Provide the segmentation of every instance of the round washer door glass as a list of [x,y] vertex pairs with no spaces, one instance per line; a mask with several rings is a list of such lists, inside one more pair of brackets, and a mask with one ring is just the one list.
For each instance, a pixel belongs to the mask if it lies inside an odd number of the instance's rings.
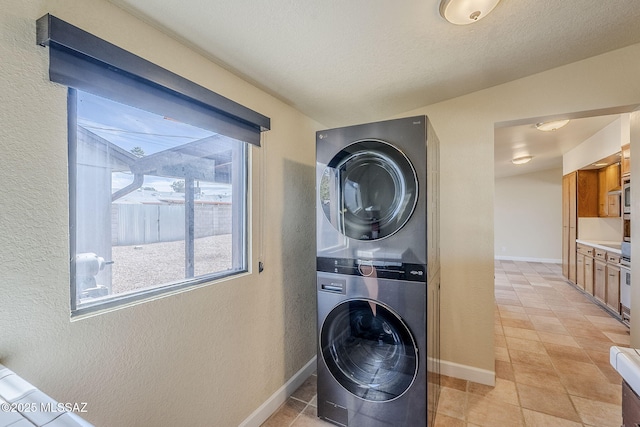
[[341,150],[328,164],[322,175],[319,192],[320,201],[324,214],[332,225],[343,234],[356,240],[375,240],[389,236],[401,229],[411,216],[416,204],[418,192],[418,184],[415,171],[411,163],[403,153],[388,143],[378,140],[361,140],[353,143]]
[[417,352],[414,339],[408,328],[397,314],[372,300],[349,300],[338,305],[327,316],[321,328],[320,341],[324,362],[334,378],[349,392],[364,400],[380,402],[393,400],[402,395],[412,384],[417,374],[418,365]]

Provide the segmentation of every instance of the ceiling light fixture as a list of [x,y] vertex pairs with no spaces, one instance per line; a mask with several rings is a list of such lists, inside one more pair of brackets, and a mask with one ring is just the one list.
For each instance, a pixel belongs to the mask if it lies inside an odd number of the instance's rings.
[[512,163],[518,165],[527,163],[533,159],[533,156],[527,155],[529,156],[523,156],[515,158],[512,159]]
[[568,124],[570,120],[555,120],[557,121],[542,122],[535,125],[536,129],[547,132],[550,131],[554,131],[563,127]]
[[441,16],[451,23],[458,25],[465,25],[473,23],[481,19],[491,12],[499,2],[501,0],[441,0],[440,9]]

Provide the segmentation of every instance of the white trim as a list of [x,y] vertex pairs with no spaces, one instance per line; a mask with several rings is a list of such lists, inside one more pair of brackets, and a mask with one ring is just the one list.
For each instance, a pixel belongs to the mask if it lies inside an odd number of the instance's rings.
[[506,256],[494,255],[495,260],[515,261],[534,262],[547,263],[560,264],[562,263],[562,259],[538,258],[528,257],[524,257]]
[[440,373],[444,375],[491,386],[495,386],[495,372],[466,365],[463,365],[443,360],[440,360]]
[[289,397],[296,390],[301,386],[304,382],[316,369],[316,364],[317,356],[314,356],[308,363],[295,374],[281,387],[240,424],[239,427],[258,427],[268,419]]

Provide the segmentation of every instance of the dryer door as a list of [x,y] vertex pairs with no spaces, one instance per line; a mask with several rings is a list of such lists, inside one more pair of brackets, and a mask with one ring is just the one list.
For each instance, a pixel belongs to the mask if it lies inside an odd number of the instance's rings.
[[356,396],[365,400],[378,402],[394,400],[408,390],[417,375],[418,363],[417,347],[412,335],[408,328],[396,313],[372,300],[359,299],[346,301],[336,306],[327,316],[322,326],[320,336],[321,353],[325,364],[337,382],[348,391]]
[[341,150],[329,163],[324,171],[320,184],[319,195],[323,212],[331,224],[339,231],[348,237],[359,240],[373,240],[385,238],[400,230],[409,219],[416,205],[418,192],[418,183],[415,171],[411,163],[403,153],[388,143],[378,140],[361,140],[353,143]]

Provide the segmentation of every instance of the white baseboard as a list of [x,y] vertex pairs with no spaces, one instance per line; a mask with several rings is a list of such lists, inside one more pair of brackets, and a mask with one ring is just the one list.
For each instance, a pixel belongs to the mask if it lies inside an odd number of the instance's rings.
[[247,418],[238,427],[258,427],[268,419],[289,397],[296,390],[301,386],[304,382],[316,369],[316,364],[317,356],[314,356],[308,363],[295,374],[281,387]]
[[495,386],[495,372],[493,371],[486,370],[443,360],[440,360],[440,373],[444,375],[491,386]]
[[545,263],[560,264],[562,263],[562,259],[538,258],[529,257],[525,257],[505,256],[495,255],[494,258],[496,260],[513,261],[536,262]]

